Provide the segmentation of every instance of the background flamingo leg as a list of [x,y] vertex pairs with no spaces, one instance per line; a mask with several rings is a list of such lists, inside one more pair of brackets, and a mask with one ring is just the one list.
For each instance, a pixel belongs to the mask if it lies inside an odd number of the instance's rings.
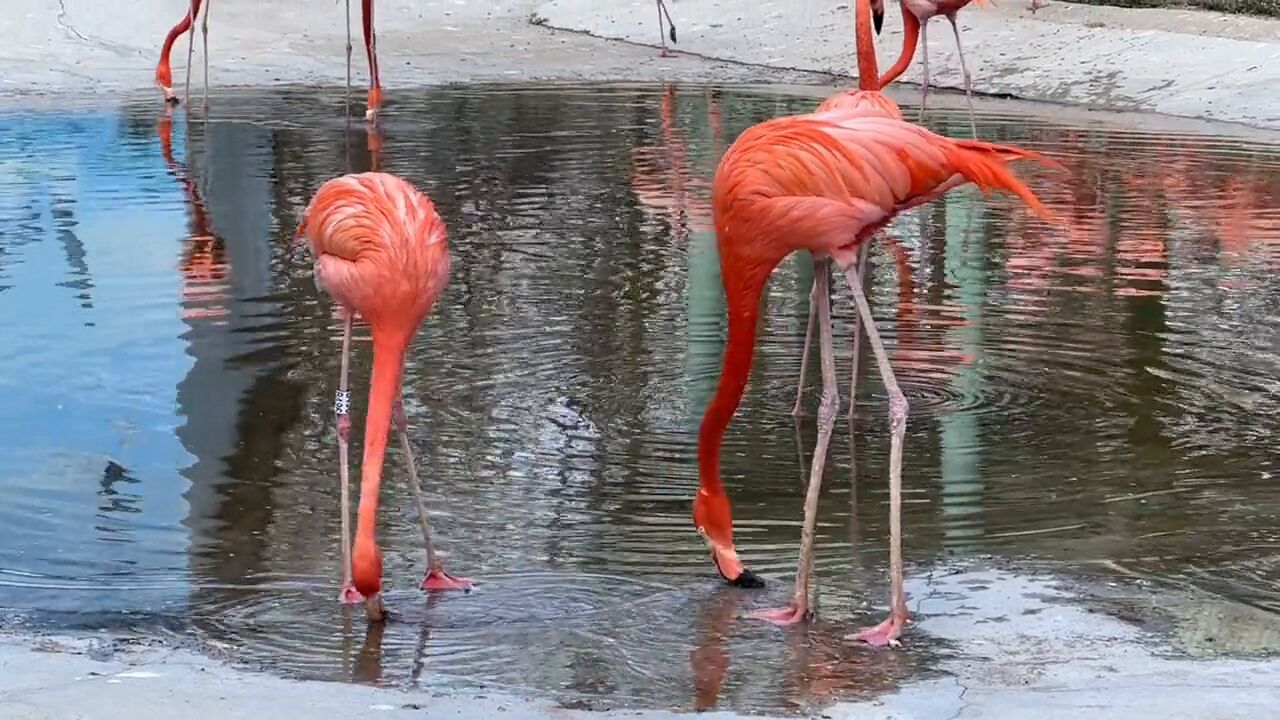
[[921,59],[922,57],[922,73],[921,88],[922,96],[919,117],[917,121],[922,123],[925,115],[929,82],[928,56],[927,41],[927,30],[928,20],[920,22]]
[[663,0],[657,0],[657,6],[659,25],[661,49],[660,54],[661,57],[674,57],[674,53],[669,50],[666,44],[666,40],[668,33],[664,31],[664,24],[663,22],[665,14],[666,25],[669,26],[669,35],[670,39],[673,44],[677,42],[677,31]]
[[345,47],[346,55],[346,77],[344,117],[349,117],[351,96],[351,70],[352,50],[351,17],[350,0],[345,0],[345,5],[346,15],[345,19],[346,33],[346,43]]
[[200,9],[200,0],[191,0],[188,12],[188,53],[185,71],[185,82],[183,103],[189,108],[189,96],[191,76],[191,68],[193,56],[194,44],[194,25]]
[[972,91],[971,76],[967,66],[963,52],[960,32],[956,20],[956,14],[953,13],[947,16],[951,24],[954,33],[964,81],[972,134],[973,138],[977,140],[976,123],[972,101]]
[[[853,420],[856,402],[858,382],[860,355],[860,318],[855,314],[851,324],[853,344],[851,363],[851,381],[847,417],[850,422]],[[863,243],[859,251],[856,270],[860,283],[864,280],[866,264],[868,260],[870,241]]]
[[204,11],[201,28],[202,36],[203,76],[203,103],[206,113],[208,108],[209,64],[208,44],[207,40],[208,36],[208,17],[210,10],[211,0],[204,0]]
[[[802,416],[802,401],[810,350],[816,315],[816,279],[811,285],[811,290],[809,300],[808,316],[800,366],[800,371],[797,383],[796,399],[795,404],[791,412],[793,419]],[[818,267],[815,263],[815,272]]]

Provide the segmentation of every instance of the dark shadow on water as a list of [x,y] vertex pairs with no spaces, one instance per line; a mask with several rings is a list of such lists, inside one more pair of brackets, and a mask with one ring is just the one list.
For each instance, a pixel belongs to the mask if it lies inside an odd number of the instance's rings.
[[[787,261],[770,282],[752,382],[722,455],[744,558],[772,584],[759,593],[722,587],[690,522],[696,425],[718,377],[725,318],[708,192],[717,160],[749,124],[816,103],[732,89],[566,86],[554,88],[472,87],[397,93],[379,133],[340,119],[341,93],[296,90],[219,96],[207,121],[140,102],[110,114],[0,116],[0,159],[22,170],[0,179],[0,333],[0,383],[10,405],[0,422],[0,527],[20,529],[0,538],[0,603],[7,628],[100,629],[193,642],[225,658],[289,676],[457,691],[505,690],[554,698],[567,706],[805,711],[835,699],[870,697],[931,673],[949,649],[914,631],[904,652],[870,651],[840,638],[882,613],[887,593],[885,397],[869,356],[862,357],[855,428],[836,433],[819,519],[819,621],[788,632],[744,618],[747,611],[785,598],[794,566],[807,453],[790,419],[813,268],[806,257]],[[999,555],[1201,589],[1268,613],[1280,612],[1280,496],[1274,446],[1280,404],[1280,147],[1207,136],[1167,136],[994,115],[980,117],[985,136],[1034,148],[1065,163],[1069,177],[1019,166],[1033,188],[1072,223],[1067,231],[1041,225],[1010,200],[964,189],[897,219],[871,253],[868,294],[912,409],[906,452],[905,553],[916,570],[939,558]],[[326,178],[376,168],[402,175],[431,194],[449,227],[454,276],[406,362],[406,403],[435,526],[452,570],[480,581],[476,593],[426,598],[416,588],[425,567],[402,469],[393,451],[384,485],[380,532],[394,621],[376,629],[339,604],[336,445],[331,413],[340,330],[330,301],[316,289],[306,251],[288,252],[301,208]],[[842,395],[847,395],[851,302],[834,297]],[[353,372],[357,416],[361,417],[370,356],[367,328],[357,326]],[[968,134],[964,110],[930,120],[953,136]],[[798,434],[812,448],[811,420]]]

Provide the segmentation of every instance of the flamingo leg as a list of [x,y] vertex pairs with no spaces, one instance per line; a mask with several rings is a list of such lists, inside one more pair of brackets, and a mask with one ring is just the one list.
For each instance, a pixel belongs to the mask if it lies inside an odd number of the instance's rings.
[[[811,290],[809,300],[808,317],[800,367],[800,371],[797,388],[795,404],[791,412],[792,418],[799,418],[802,414],[802,402],[806,371],[809,360],[810,349],[816,314],[816,279],[811,285]],[[819,263],[814,263],[815,279]],[[824,272],[826,266],[822,265]]]
[[346,44],[345,48],[346,54],[346,79],[345,96],[344,117],[348,116],[350,111],[351,89],[351,64],[352,54],[351,17],[350,0],[345,0],[346,18]]
[[811,577],[813,571],[816,522],[818,502],[826,458],[839,406],[839,402],[832,334],[828,260],[822,260],[820,271],[815,274],[814,287],[817,303],[817,320],[820,332],[819,345],[823,386],[823,392],[818,414],[818,435],[811,462],[810,477],[805,499],[802,533],[793,600],[787,608],[757,611],[752,616],[781,625],[791,625],[802,621],[810,615]]
[[922,122],[925,114],[929,82],[927,38],[927,32],[928,20],[924,20],[920,24],[921,55],[922,61],[922,78],[921,82],[922,96],[918,122]]
[[663,20],[665,15],[666,23],[669,27],[669,35],[672,43],[677,43],[677,34],[675,26],[672,20],[663,0],[657,0],[657,7],[659,24],[661,48],[660,57],[672,57],[675,55],[667,48],[666,41],[667,33],[664,32],[664,25]]
[[189,96],[191,76],[191,68],[193,56],[194,44],[194,24],[199,12],[199,0],[191,0],[189,7],[188,50],[184,95],[184,103],[189,109]]
[[966,96],[971,124],[972,137],[977,140],[976,123],[972,101],[972,93],[971,76],[967,66],[963,52],[960,32],[956,20],[956,14],[953,13],[946,16],[951,24],[955,37],[959,58],[962,68],[963,77],[965,84]]
[[[848,420],[852,423],[855,409],[858,383],[860,355],[860,320],[856,314],[852,322],[853,345],[851,363],[851,381],[849,397]],[[870,243],[865,241],[860,249],[857,261],[857,273],[860,284],[865,277],[865,268],[868,258]]]
[[363,32],[370,72],[370,85],[366,115],[366,122],[376,123],[382,100],[376,51],[376,35],[373,28],[373,0],[362,0]]
[[404,411],[402,397],[397,397],[393,410],[393,421],[397,429],[406,463],[409,477],[409,485],[415,502],[419,524],[423,537],[427,559],[427,573],[421,586],[426,591],[460,590],[469,591],[473,583],[467,578],[454,578],[444,571],[436,555],[432,540],[432,530],[424,501],[422,497],[419,478],[416,468],[416,462],[407,431],[407,419]]
[[342,562],[342,580],[339,598],[341,602],[348,604],[360,603],[364,599],[354,586],[352,580],[350,510],[349,441],[351,428],[350,409],[350,394],[348,389],[351,341],[354,312],[343,307],[343,337],[339,386],[334,405],[339,443],[339,462]]
[[209,64],[208,45],[207,41],[208,35],[208,17],[210,10],[210,5],[212,0],[205,0],[205,4],[201,27],[202,37],[203,73],[203,105],[207,114],[208,106],[208,88]]
[[848,268],[845,273],[889,398],[889,414],[891,434],[890,473],[890,550],[891,604],[890,617],[875,627],[868,628],[848,637],[879,646],[897,646],[904,627],[909,618],[903,590],[901,536],[902,452],[909,406],[897,382],[876,327],[860,280],[854,268]]

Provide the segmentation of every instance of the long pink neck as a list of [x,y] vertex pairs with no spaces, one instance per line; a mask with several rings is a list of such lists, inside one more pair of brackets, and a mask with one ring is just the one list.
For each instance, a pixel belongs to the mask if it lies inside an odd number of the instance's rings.
[[855,9],[855,34],[856,52],[859,74],[859,89],[865,91],[879,91],[881,87],[879,83],[877,61],[872,27],[871,8],[870,0],[856,0]]
[[202,0],[192,0],[186,16],[169,31],[162,46],[160,58],[156,72],[156,82],[167,87],[172,85],[170,62],[170,56],[172,48],[178,38],[190,29],[193,25],[194,17],[198,15]]
[[743,397],[753,361],[763,282],[745,282],[740,290],[734,293],[729,285],[735,280],[729,276],[726,280],[728,315],[728,331],[719,384],[705,412],[700,426],[697,456],[701,488],[713,494],[724,493],[720,465],[720,451],[725,432]]
[[353,581],[358,591],[368,598],[379,591],[382,570],[380,553],[375,539],[376,517],[379,501],[380,484],[393,405],[399,395],[404,356],[411,334],[385,331],[375,326],[373,334],[373,349],[374,355],[366,420],[356,534],[353,550]]
[[905,72],[914,58],[920,31],[920,22],[904,3],[900,3],[904,25],[904,36],[902,50],[899,57],[895,63],[880,79],[879,84],[880,88],[885,87]]

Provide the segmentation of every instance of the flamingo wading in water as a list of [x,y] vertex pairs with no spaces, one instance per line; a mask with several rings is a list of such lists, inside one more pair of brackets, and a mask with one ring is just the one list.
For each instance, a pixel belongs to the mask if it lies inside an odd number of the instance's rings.
[[[190,0],[187,15],[168,32],[163,44],[155,72],[155,84],[163,91],[165,102],[177,105],[180,101],[174,92],[170,59],[172,48],[178,38],[192,29],[196,17],[200,17],[200,11],[203,4],[204,12],[201,27],[205,101],[207,105],[208,77],[208,19],[210,0]],[[382,103],[382,94],[379,77],[376,50],[376,35],[373,28],[373,0],[361,0],[364,39],[370,71],[370,84],[366,114],[366,121],[375,122]],[[347,91],[349,96],[351,81],[351,57],[352,51],[350,17],[350,0],[346,0],[346,33]],[[190,79],[193,50],[193,37],[189,37],[188,50],[186,86],[182,102],[189,102]]]
[[[856,636],[873,645],[896,645],[908,617],[902,586],[901,527],[901,467],[908,406],[891,368],[856,271],[855,255],[870,236],[903,210],[934,199],[968,181],[987,191],[1002,189],[1017,196],[1044,218],[1050,213],[1006,165],[1017,157],[1057,164],[1034,153],[1007,146],[945,138],[902,120],[879,117],[842,117],[836,112],[785,117],[763,122],[745,131],[723,156],[715,174],[712,191],[714,220],[728,315],[728,333],[719,384],[707,408],[699,432],[698,454],[700,487],[693,508],[694,523],[707,542],[720,574],[732,583],[759,585],[761,580],[742,566],[733,544],[730,506],[721,479],[719,453],[724,433],[741,400],[752,365],[762,290],[773,270],[792,252],[808,251],[816,258],[831,258],[844,272],[888,394],[891,435],[890,470],[890,548],[891,608],[888,620]],[[829,283],[826,273],[815,274],[823,391],[818,417],[818,433],[804,505],[804,518],[793,600],[787,608],[757,612],[755,616],[781,624],[794,624],[808,617],[817,505],[825,461],[839,403],[830,326]]]
[[[470,590],[471,581],[446,574],[436,555],[408,434],[400,386],[405,353],[417,330],[448,281],[450,264],[445,227],[429,197],[394,175],[372,172],[341,176],[322,184],[305,211],[297,236],[306,236],[313,253],[316,283],[342,305],[343,335],[339,388],[335,402],[339,440],[343,574],[341,600],[349,603],[364,602],[369,620],[382,621],[385,612],[381,598],[382,561],[375,537],[379,489],[390,423],[394,421],[400,439],[426,550],[428,571],[421,587],[426,590]],[[348,453],[350,395],[347,388],[353,319],[356,312],[370,324],[374,355],[366,420],[355,547],[350,547]]]

